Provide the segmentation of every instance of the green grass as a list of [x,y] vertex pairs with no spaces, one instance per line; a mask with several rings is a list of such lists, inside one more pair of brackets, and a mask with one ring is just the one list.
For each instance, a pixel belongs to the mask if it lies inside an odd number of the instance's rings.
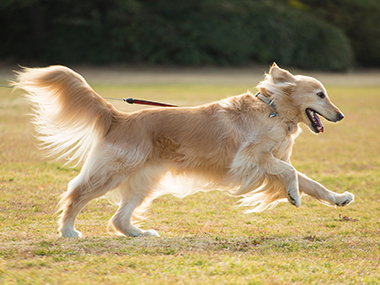
[[[27,118],[29,107],[17,93],[10,95],[7,89],[0,90],[0,284],[257,284],[380,284],[380,110],[380,87],[330,87],[328,92],[333,101],[345,113],[346,118],[338,124],[325,123],[326,133],[316,136],[305,129],[296,142],[292,161],[296,168],[337,192],[350,191],[356,195],[355,202],[346,208],[329,208],[304,195],[299,210],[284,202],[272,210],[256,214],[244,214],[244,208],[236,207],[237,199],[220,192],[200,193],[181,200],[170,196],[161,197],[154,202],[149,212],[151,216],[141,224],[144,229],[155,228],[160,234],[161,238],[134,238],[118,237],[107,233],[107,223],[117,208],[105,199],[99,199],[90,203],[79,216],[76,227],[85,235],[82,239],[58,238],[55,206],[69,181],[78,174],[79,168],[62,167],[62,163],[49,160],[35,146],[34,131]],[[156,100],[182,105],[193,105],[245,92],[247,86],[205,86],[173,85],[93,86],[102,95],[112,97],[132,97]],[[134,110],[141,107],[126,105],[116,101],[115,106],[124,111]]]

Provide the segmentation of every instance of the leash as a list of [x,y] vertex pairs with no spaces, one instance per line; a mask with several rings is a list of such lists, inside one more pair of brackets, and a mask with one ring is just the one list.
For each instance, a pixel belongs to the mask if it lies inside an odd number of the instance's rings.
[[143,100],[139,99],[127,98],[128,99],[122,98],[124,99],[119,98],[103,97],[102,95],[102,98],[110,100],[117,100],[132,104],[150,105],[153,106],[170,107],[177,107],[179,106],[163,103],[158,102]]
[[4,85],[0,85],[0,87],[9,88],[13,88],[13,86]]

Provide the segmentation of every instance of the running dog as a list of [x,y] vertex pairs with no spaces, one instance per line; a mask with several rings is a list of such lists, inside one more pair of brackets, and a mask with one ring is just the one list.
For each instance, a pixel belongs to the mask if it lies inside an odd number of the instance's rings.
[[[290,158],[294,141],[300,132],[299,124],[304,122],[314,134],[325,131],[319,116],[336,123],[345,116],[330,100],[324,87],[319,81],[311,77],[294,75],[274,64],[257,87],[258,94],[247,93],[196,107],[152,108],[129,113],[120,112],[95,92],[81,75],[66,67],[54,66],[43,68],[25,68],[18,73],[14,86],[25,91],[26,97],[34,107],[33,121],[43,148],[48,148],[51,155],[80,163],[84,161],[80,174],[71,181],[58,206],[61,213],[59,224],[60,234],[65,237],[80,237],[81,233],[74,228],[75,220],[80,211],[92,200],[114,190],[120,197],[119,208],[109,222],[119,234],[129,236],[159,236],[155,230],[143,230],[131,223],[151,200],[160,195],[170,193],[181,197],[205,189],[224,189],[234,196],[242,196],[242,205],[257,206],[251,211],[262,211],[286,200],[298,208],[301,203],[301,195],[305,193],[325,204],[335,206],[346,206],[354,200],[354,195],[348,192],[341,194],[333,192],[299,172],[291,165]],[[192,178],[194,188],[171,187],[164,189],[164,182],[177,177],[179,182]]]

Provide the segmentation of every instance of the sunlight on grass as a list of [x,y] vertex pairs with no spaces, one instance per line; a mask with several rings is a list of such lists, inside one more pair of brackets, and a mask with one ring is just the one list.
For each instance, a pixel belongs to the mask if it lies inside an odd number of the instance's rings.
[[[161,234],[161,238],[133,238],[117,237],[107,233],[107,222],[117,209],[105,199],[99,199],[90,203],[79,216],[77,227],[84,235],[83,239],[58,238],[55,206],[69,181],[78,174],[79,168],[63,167],[62,163],[49,160],[36,147],[34,131],[27,118],[29,108],[17,93],[10,95],[8,90],[0,89],[0,221],[2,228],[0,235],[0,284],[7,284],[272,284],[380,284],[380,131],[380,87],[359,88],[333,87],[328,89],[331,99],[345,114],[345,119],[336,125],[324,121],[326,132],[318,136],[310,133],[306,128],[296,141],[292,161],[296,168],[338,193],[349,191],[356,195],[355,203],[346,208],[329,208],[304,195],[301,206],[298,210],[287,203],[281,204],[272,210],[256,214],[244,214],[244,208],[236,207],[238,200],[220,192],[200,193],[181,200],[170,196],[159,197],[152,205],[149,218],[142,223],[143,228],[153,228]],[[208,102],[245,92],[250,86],[206,86],[170,84],[146,86],[119,86],[94,85],[94,89],[102,96],[122,98],[132,97],[189,106]],[[114,101],[116,108],[127,112],[141,108]]]

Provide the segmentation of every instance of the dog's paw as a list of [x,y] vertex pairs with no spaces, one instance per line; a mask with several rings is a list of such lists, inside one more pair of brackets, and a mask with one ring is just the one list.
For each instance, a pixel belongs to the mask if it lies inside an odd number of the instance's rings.
[[299,199],[292,198],[294,197],[289,196],[288,199],[291,204],[297,207],[300,207],[301,203],[301,199],[297,198]]
[[298,189],[294,191],[290,190],[288,190],[287,195],[288,201],[293,205],[297,207],[299,207],[301,204],[301,199],[299,193],[297,196]]
[[74,229],[61,229],[60,232],[61,237],[76,238],[81,238],[82,236],[81,232],[78,231]]
[[160,236],[157,232],[157,231],[152,229],[150,230],[145,231],[140,235],[143,236],[147,236],[160,237]]
[[339,195],[339,196],[336,200],[336,205],[340,207],[346,206],[352,202],[354,201],[354,195],[352,193],[348,192],[344,192],[343,194]]

